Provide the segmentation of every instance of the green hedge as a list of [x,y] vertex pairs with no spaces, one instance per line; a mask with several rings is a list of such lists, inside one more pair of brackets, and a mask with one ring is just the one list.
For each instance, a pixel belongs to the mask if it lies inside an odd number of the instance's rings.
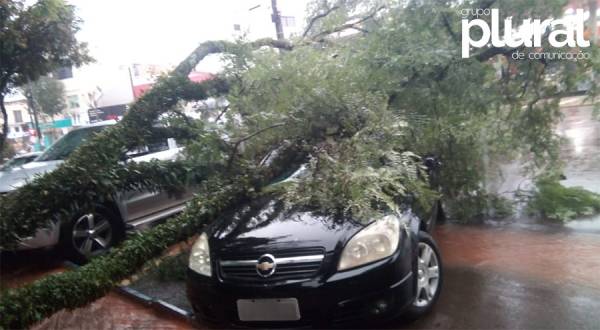
[[169,246],[184,240],[199,232],[205,224],[213,220],[224,210],[234,206],[246,198],[245,187],[238,179],[236,185],[219,185],[215,179],[206,185],[214,190],[198,196],[192,200],[184,213],[127,240],[107,254],[94,259],[78,269],[48,276],[33,283],[20,288],[7,290],[0,298],[0,327],[6,329],[25,328],[43,319],[64,308],[71,309],[83,306],[101,297],[122,280],[132,275],[149,260],[158,256]]

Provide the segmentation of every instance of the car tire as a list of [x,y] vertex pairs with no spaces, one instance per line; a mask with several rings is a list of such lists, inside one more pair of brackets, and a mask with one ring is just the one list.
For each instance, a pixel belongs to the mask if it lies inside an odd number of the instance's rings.
[[428,313],[438,300],[441,290],[443,282],[443,268],[441,256],[437,245],[432,237],[424,231],[420,231],[415,271],[416,277],[416,293],[415,298],[404,314],[406,320],[414,320]]
[[125,236],[125,229],[123,223],[118,215],[109,208],[97,204],[93,212],[79,212],[73,217],[69,223],[62,226],[60,238],[60,243],[68,258],[74,262],[80,264],[87,262],[91,258],[105,253],[112,247],[119,243]]

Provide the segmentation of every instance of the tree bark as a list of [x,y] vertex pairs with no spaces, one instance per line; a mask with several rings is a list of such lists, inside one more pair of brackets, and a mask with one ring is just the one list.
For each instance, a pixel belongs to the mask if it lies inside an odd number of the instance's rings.
[[31,113],[33,117],[33,122],[37,137],[37,139],[39,146],[43,148],[42,146],[43,142],[41,130],[39,126],[38,114],[37,111],[33,97],[32,91],[31,84],[29,81],[27,84],[25,95],[26,94],[27,103],[29,110]]

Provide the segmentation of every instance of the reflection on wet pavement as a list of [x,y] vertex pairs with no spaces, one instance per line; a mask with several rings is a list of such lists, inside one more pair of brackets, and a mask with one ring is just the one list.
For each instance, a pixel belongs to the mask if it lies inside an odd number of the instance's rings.
[[532,278],[509,276],[502,272],[486,270],[478,270],[466,267],[447,265],[445,272],[445,286],[437,304],[429,315],[411,324],[402,327],[425,329],[439,328],[444,329],[595,329],[600,323],[598,312],[600,308],[600,291],[591,291],[584,288],[569,286],[565,287],[557,286]]
[[600,235],[553,230],[549,231],[527,230],[502,227],[445,225],[437,227],[436,238],[439,243],[444,262],[449,265],[458,266],[466,266],[479,270],[489,270],[535,278],[559,285],[568,284],[575,284],[600,290]]
[[444,287],[438,303],[430,315],[404,327],[424,329],[435,328],[463,329],[468,328],[537,329],[597,328],[600,324],[600,250],[600,235],[565,232],[543,232],[510,228],[492,228],[488,226],[468,226],[444,225],[437,228],[435,236],[440,246],[445,267]]

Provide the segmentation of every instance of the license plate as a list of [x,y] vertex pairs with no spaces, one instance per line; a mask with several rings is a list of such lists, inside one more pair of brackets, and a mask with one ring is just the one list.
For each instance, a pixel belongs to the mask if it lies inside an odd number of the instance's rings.
[[300,314],[297,298],[277,298],[275,299],[241,299],[237,300],[238,317],[242,321],[295,321],[300,319]]

